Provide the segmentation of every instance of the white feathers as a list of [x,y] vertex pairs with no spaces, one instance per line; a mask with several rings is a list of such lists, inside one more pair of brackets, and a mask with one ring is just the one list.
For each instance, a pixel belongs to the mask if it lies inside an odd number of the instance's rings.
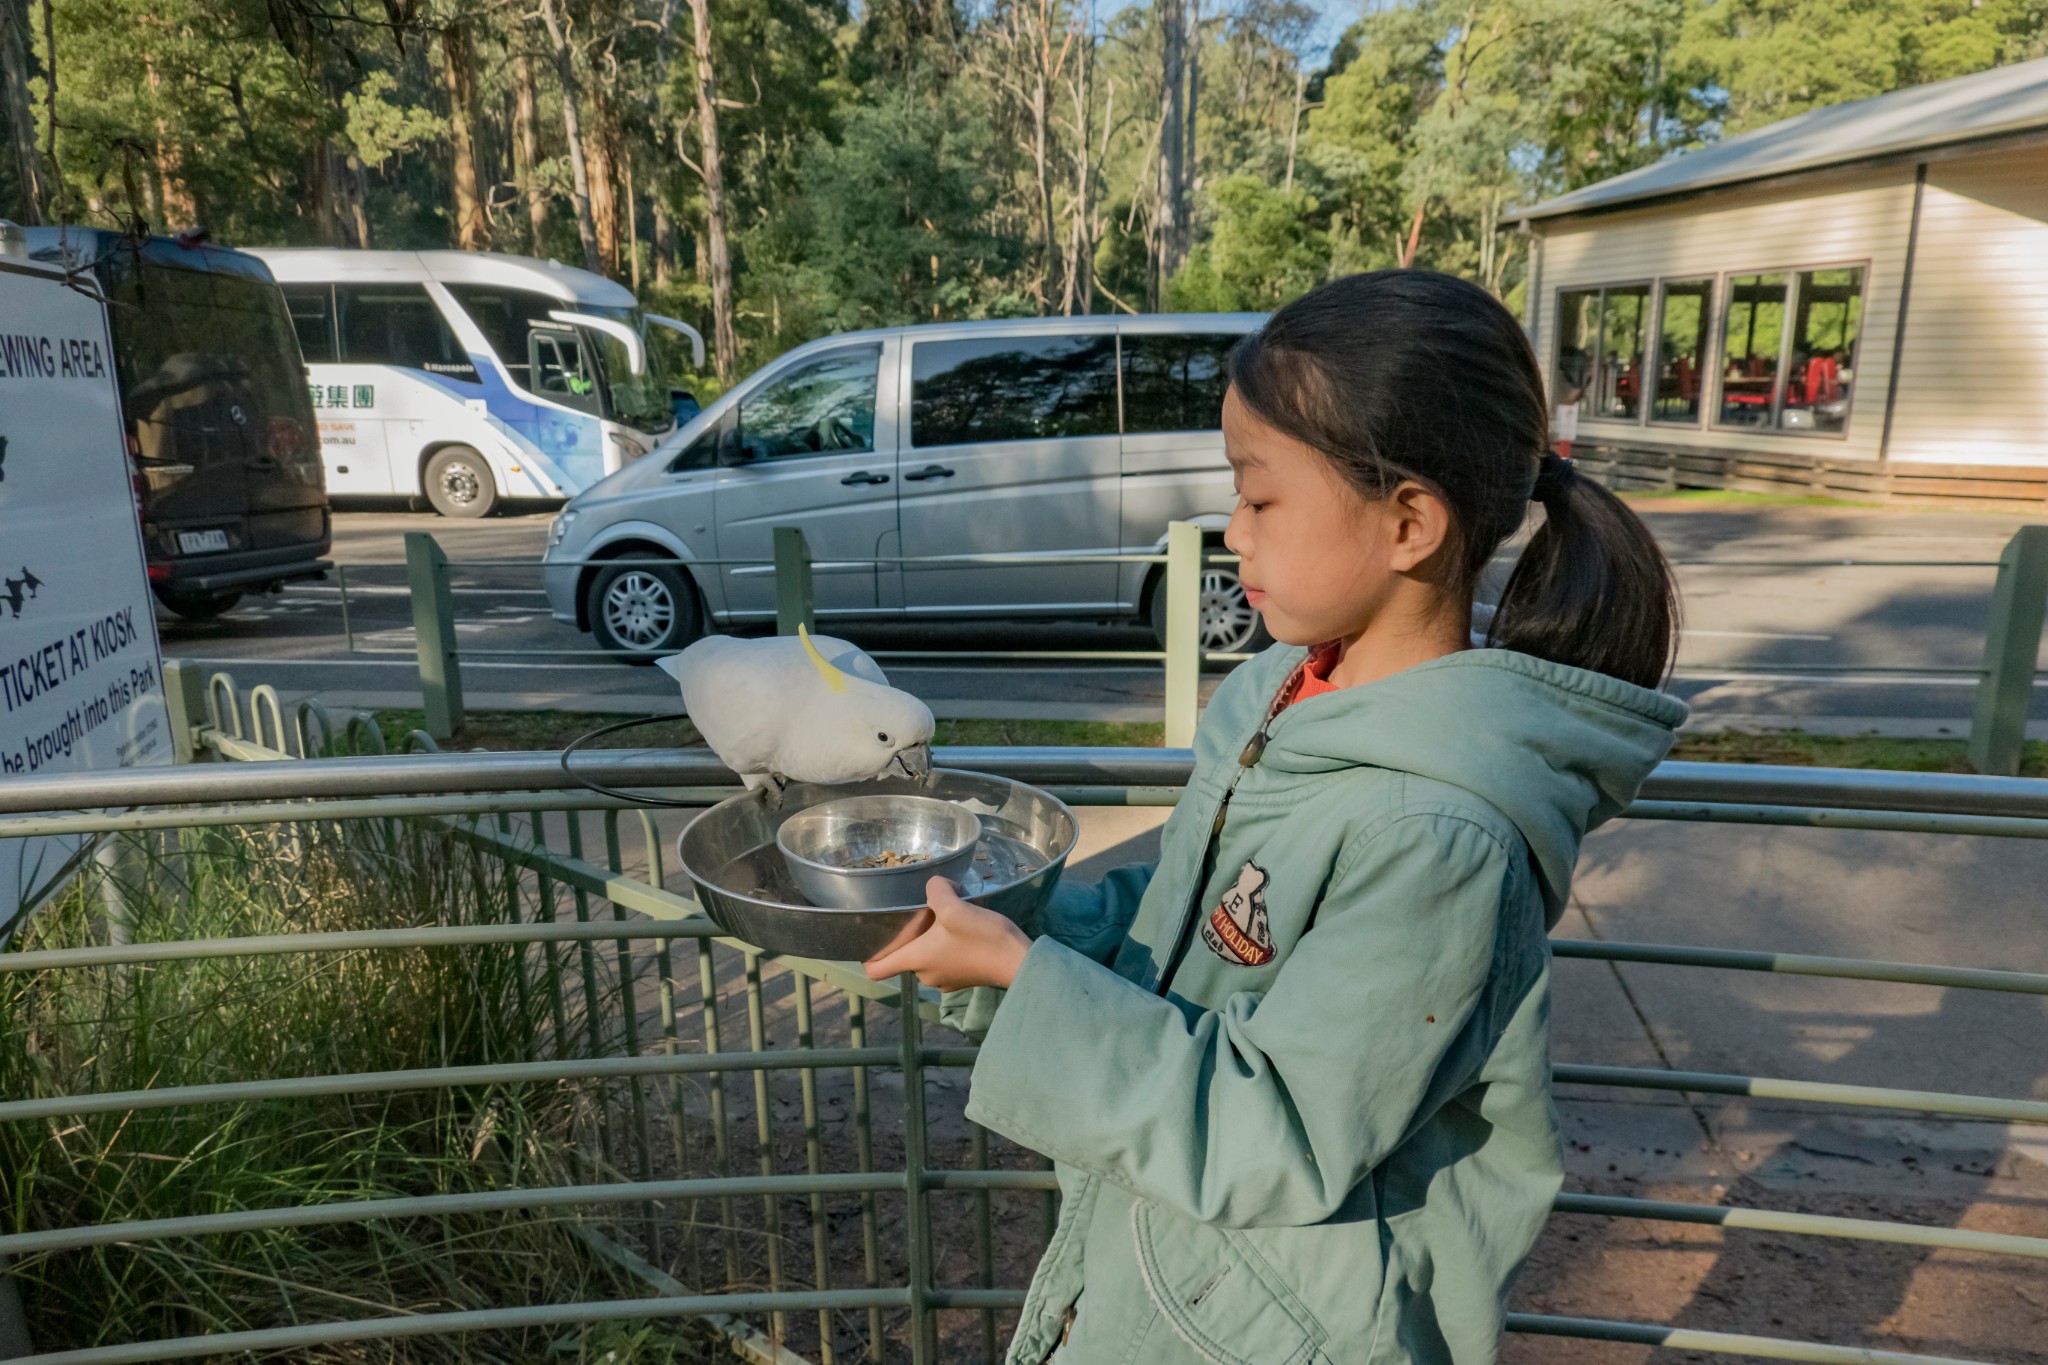
[[917,777],[929,770],[933,716],[921,700],[891,687],[876,662],[849,642],[802,632],[798,635],[748,639],[711,635],[656,663],[679,682],[687,713],[712,750],[752,788],[782,780],[838,784],[872,779],[893,771]]

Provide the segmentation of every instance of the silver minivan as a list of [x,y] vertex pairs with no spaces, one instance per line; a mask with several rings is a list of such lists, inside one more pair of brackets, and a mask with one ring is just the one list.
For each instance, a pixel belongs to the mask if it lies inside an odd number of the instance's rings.
[[[1160,550],[1170,520],[1197,521],[1218,544],[1235,500],[1219,428],[1228,349],[1265,320],[1262,314],[1187,314],[1010,320],[891,328],[837,335],[794,349],[711,404],[652,452],[573,498],[553,524],[542,574],[554,617],[592,633],[602,647],[641,662],[676,650],[713,625],[774,618],[773,528],[801,527],[813,561],[816,615],[824,619],[1137,618],[1163,622],[1158,565],[1102,563],[918,564],[918,557],[1060,552],[1071,557]],[[1204,648],[1228,653],[1260,646],[1265,637],[1231,566],[1205,565],[1201,581]]]

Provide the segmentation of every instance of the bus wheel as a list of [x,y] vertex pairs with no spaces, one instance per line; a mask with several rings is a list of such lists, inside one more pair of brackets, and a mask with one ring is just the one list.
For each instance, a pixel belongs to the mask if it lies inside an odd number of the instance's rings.
[[232,609],[242,598],[240,592],[208,592],[173,586],[152,586],[158,601],[175,614],[185,619],[199,621],[214,619]]
[[592,580],[587,608],[594,638],[603,649],[620,655],[628,662],[644,664],[679,650],[702,634],[702,609],[694,586],[681,565],[630,562],[603,567]]
[[425,472],[425,493],[433,508],[443,516],[467,519],[480,518],[490,514],[498,500],[498,492],[488,464],[478,452],[466,446],[450,446],[438,452],[429,460]]

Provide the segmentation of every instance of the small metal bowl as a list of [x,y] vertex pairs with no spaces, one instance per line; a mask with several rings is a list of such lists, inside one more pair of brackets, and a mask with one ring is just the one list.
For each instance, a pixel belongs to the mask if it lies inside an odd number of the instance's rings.
[[776,840],[780,826],[815,807],[857,795],[916,796],[955,803],[980,818],[981,836],[963,882],[967,900],[1027,924],[1051,894],[1077,841],[1078,827],[1072,811],[1050,793],[1004,777],[937,768],[927,777],[894,776],[843,786],[792,783],[777,801],[765,787],[729,798],[696,817],[678,836],[677,851],[700,906],[725,932],[767,951],[833,961],[861,961],[872,957],[901,935],[925,908],[924,864],[912,893],[893,907],[861,910],[821,908],[808,902]]
[[[865,795],[824,802],[786,820],[777,831],[777,842],[790,873],[808,900],[818,907],[853,910],[881,909],[924,900],[927,879],[938,875],[959,882],[972,864],[982,825],[977,815],[952,802],[923,796]],[[862,866],[894,853],[906,861]]]

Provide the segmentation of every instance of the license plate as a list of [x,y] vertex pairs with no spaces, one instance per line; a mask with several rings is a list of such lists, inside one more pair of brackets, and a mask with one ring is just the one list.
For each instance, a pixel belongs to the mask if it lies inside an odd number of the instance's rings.
[[177,536],[181,553],[190,554],[225,551],[230,547],[226,530],[182,531]]

